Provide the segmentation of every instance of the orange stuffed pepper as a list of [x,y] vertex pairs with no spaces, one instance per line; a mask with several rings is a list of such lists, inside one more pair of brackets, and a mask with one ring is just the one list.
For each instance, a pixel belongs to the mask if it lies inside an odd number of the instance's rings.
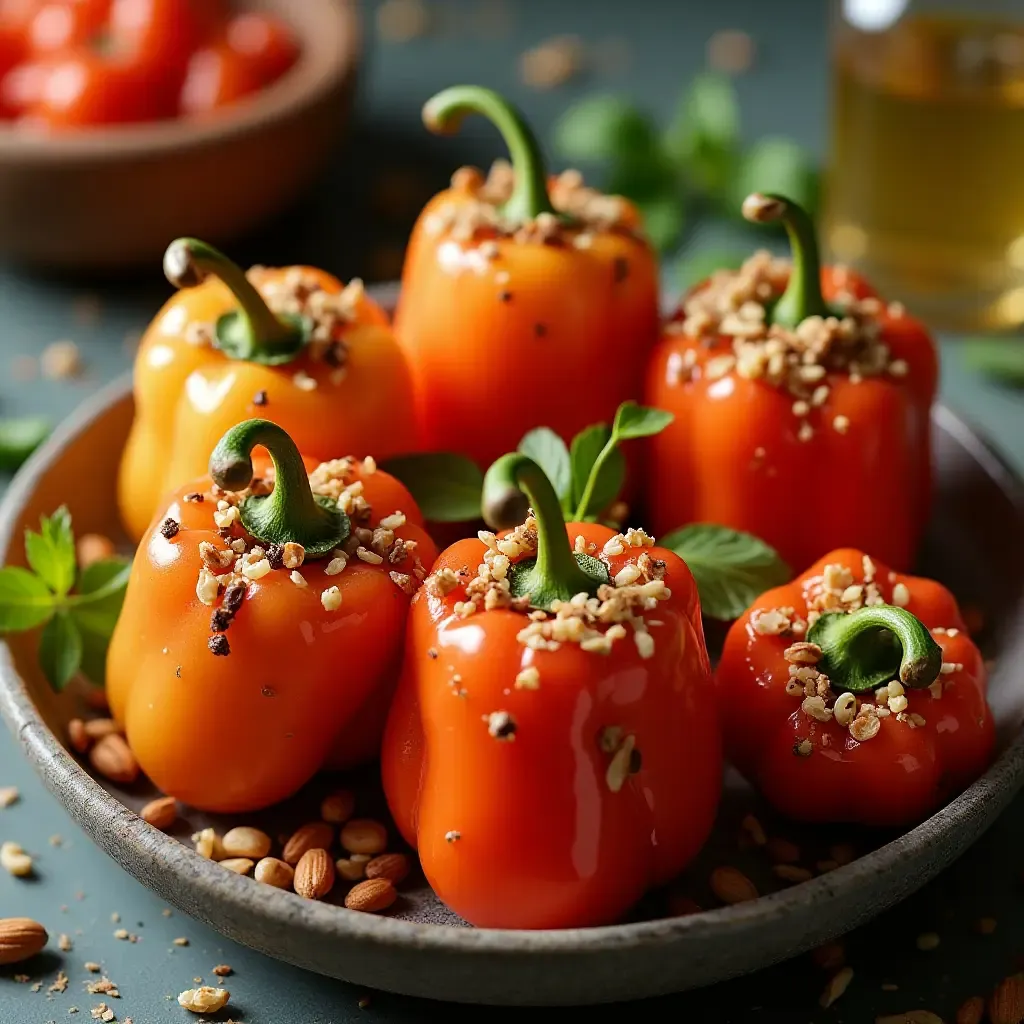
[[[577,171],[548,179],[536,138],[516,110],[496,93],[480,87],[457,86],[437,94],[424,107],[424,121],[433,132],[453,132],[467,113],[481,113],[499,128],[511,153],[512,165],[496,164],[486,182],[477,171],[465,167],[454,175],[451,187],[428,202],[412,234],[406,256],[394,328],[413,370],[421,444],[427,449],[469,454],[484,469],[502,454],[514,450],[525,433],[541,422],[566,440],[593,423],[605,421],[623,400],[637,398],[642,388],[644,364],[657,339],[659,314],[656,257],[642,233],[638,212],[627,200],[585,188]],[[523,367],[535,367],[529,388],[510,393],[510,379]]]
[[289,432],[302,454],[322,461],[344,451],[360,458],[371,453],[380,459],[416,450],[411,385],[406,363],[389,329],[387,316],[355,280],[345,288],[331,275],[309,267],[255,268],[246,274],[215,249],[193,239],[180,239],[169,247],[165,259],[166,276],[182,290],[167,303],[145,335],[136,358],[134,388],[136,414],[119,471],[119,507],[131,538],[140,540],[166,493],[206,473],[207,458],[220,437],[237,422],[252,416],[269,416]]
[[930,408],[937,390],[937,349],[922,325],[895,303],[886,305],[856,275],[837,267],[820,269],[813,227],[803,210],[782,197],[754,195],[745,200],[744,215],[758,222],[782,220],[791,238],[792,264],[758,252],[738,272],[720,271],[690,294],[668,329],[650,364],[645,402],[675,413],[674,423],[649,442],[648,502],[655,531],[659,534],[692,522],[709,521],[753,533],[772,545],[791,566],[807,565],[838,545],[861,546],[900,570],[910,567],[926,521],[930,497]]
[[[210,457],[210,477],[193,482],[172,495],[153,522],[136,555],[121,614],[108,653],[107,690],[112,713],[122,727],[143,771],[166,793],[202,810],[229,812],[256,810],[295,793],[324,763],[350,764],[376,756],[394,682],[410,599],[437,554],[414,503],[403,486],[368,460],[336,459],[311,470],[281,426],[254,418],[229,430]],[[272,465],[254,479],[251,452],[257,444],[268,448]]]
[[[490,522],[522,522],[512,532],[461,541],[445,551],[413,602],[404,669],[385,735],[381,764],[388,803],[403,837],[417,848],[426,877],[442,902],[476,926],[530,930],[614,923],[648,890],[673,878],[704,844],[717,810],[722,763],[712,684],[695,583],[683,560],[636,529],[622,536],[597,523],[563,523],[557,497],[542,470],[526,455],[502,457],[489,471],[484,488]],[[535,511],[526,515],[524,489]]]
[[979,777],[992,760],[994,721],[986,699],[986,669],[951,593],[933,580],[895,573],[859,550],[841,549],[828,554],[790,584],[765,592],[730,629],[715,680],[728,757],[773,805],[793,819],[895,826],[916,823]]

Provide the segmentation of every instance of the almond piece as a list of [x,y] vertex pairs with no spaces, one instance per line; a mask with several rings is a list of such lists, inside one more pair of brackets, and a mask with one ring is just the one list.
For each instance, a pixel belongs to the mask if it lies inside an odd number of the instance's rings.
[[411,868],[408,856],[401,853],[387,853],[371,859],[365,866],[365,874],[367,879],[385,878],[397,886],[409,875]]
[[297,894],[308,899],[318,900],[327,895],[333,887],[336,875],[334,863],[325,849],[318,848],[306,851],[300,859],[295,869],[294,880],[294,888]]
[[254,861],[250,858],[238,857],[226,858],[219,861],[220,866],[240,875],[247,875],[254,865]]
[[772,837],[767,841],[765,849],[767,856],[773,863],[782,864],[796,864],[801,858],[800,849],[793,842],[777,837]]
[[93,743],[86,731],[84,723],[80,718],[76,718],[69,721],[67,728],[69,742],[73,750],[79,754],[83,754],[87,753]]
[[976,996],[967,1000],[958,1008],[955,1020],[955,1024],[981,1024],[984,1014],[984,1010],[985,1006],[983,997]]
[[112,733],[102,737],[92,749],[89,756],[92,766],[101,774],[111,781],[124,784],[133,783],[139,776],[139,766],[125,739],[120,734]]
[[291,889],[294,876],[294,869],[282,860],[272,857],[265,857],[256,864],[254,876],[257,881],[281,889]]
[[387,845],[387,830],[381,823],[370,819],[354,819],[349,821],[343,826],[340,837],[342,846],[351,853],[375,855],[383,853]]
[[32,874],[33,868],[33,861],[31,856],[25,852],[18,843],[8,841],[0,845],[0,865],[11,875],[15,877],[26,877]]
[[355,854],[348,858],[341,858],[336,861],[336,871],[345,881],[354,882],[362,880],[365,876],[365,869],[367,864],[371,859],[369,855]]
[[309,823],[299,828],[285,843],[282,855],[282,860],[291,865],[297,865],[302,856],[308,851],[314,849],[328,850],[333,842],[334,830],[331,824],[319,821]]
[[222,838],[222,844],[225,854],[229,857],[249,858],[257,862],[269,854],[271,846],[271,839],[266,833],[253,827],[240,826],[230,829]]
[[324,821],[335,824],[340,824],[348,820],[353,815],[355,804],[355,798],[353,792],[346,790],[337,790],[324,798],[321,805],[321,816]]
[[394,903],[397,897],[397,892],[394,886],[388,879],[378,878],[360,882],[353,887],[346,896],[344,904],[347,909],[363,912],[375,913],[388,908]]
[[186,990],[180,993],[177,999],[180,1006],[194,1013],[217,1013],[229,1002],[230,994],[226,989],[203,986],[198,988]]
[[720,866],[712,872],[710,880],[711,887],[714,893],[722,902],[730,905],[751,900],[757,899],[759,895],[757,888],[749,878],[736,868],[728,866]]
[[87,720],[83,722],[83,730],[88,737],[93,740],[98,740],[105,736],[113,734],[122,734],[120,726],[111,718],[107,717]]
[[914,1009],[903,1013],[875,1018],[875,1024],[944,1024],[943,1019],[938,1015],[928,1010],[920,1009]]
[[1019,1024],[1024,1018],[1024,973],[1017,973],[1003,979],[988,998],[988,1013],[991,1024]]
[[48,940],[48,934],[43,926],[30,918],[9,918],[0,920],[0,964],[6,965],[23,961],[39,953],[45,946]]
[[149,824],[160,831],[166,831],[174,824],[178,815],[177,802],[174,797],[166,796],[152,800],[143,807],[140,813],[140,817]]

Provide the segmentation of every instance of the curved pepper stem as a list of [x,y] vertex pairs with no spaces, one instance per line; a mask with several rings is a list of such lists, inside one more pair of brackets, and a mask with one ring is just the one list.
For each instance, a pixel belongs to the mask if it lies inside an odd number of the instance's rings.
[[595,594],[599,586],[611,582],[608,570],[604,563],[588,555],[574,552],[569,543],[560,503],[546,474],[533,459],[519,453],[509,453],[493,463],[486,474],[483,487],[483,513],[488,523],[496,527],[522,522],[529,508],[533,509],[537,525],[537,557],[514,563],[509,570],[508,577],[513,597],[529,597],[531,607],[549,611],[555,601],[568,601],[578,593]]
[[547,175],[544,160],[536,137],[522,116],[508,101],[492,90],[477,86],[461,85],[448,88],[435,95],[423,106],[422,117],[427,128],[436,134],[451,134],[457,131],[466,113],[478,113],[490,120],[500,131],[508,148],[515,175],[515,181],[512,195],[502,208],[502,213],[515,223],[534,219],[541,213],[556,214],[547,190]]
[[922,622],[905,609],[888,605],[868,606],[850,613],[832,612],[822,614],[807,632],[807,641],[818,645],[823,652],[817,667],[829,678],[833,692],[861,693],[876,689],[897,678],[908,688],[924,688],[931,684],[941,673],[942,651]]
[[307,559],[324,556],[347,540],[351,529],[349,519],[330,498],[315,496],[312,492],[301,455],[289,435],[278,425],[263,419],[249,419],[231,428],[220,440],[210,457],[209,472],[214,483],[228,491],[241,491],[250,485],[253,473],[251,453],[255,446],[262,445],[269,451],[275,470],[275,487],[269,495],[247,497],[239,507],[242,525],[255,538],[271,545],[293,542],[303,545]]
[[292,361],[308,340],[308,326],[301,317],[288,315],[278,316],[269,307],[242,269],[213,246],[193,238],[179,238],[170,244],[165,253],[163,265],[165,275],[171,284],[178,288],[195,287],[211,276],[219,278],[238,302],[238,309],[220,316],[216,325],[217,346],[231,358],[270,365],[278,365]]
[[782,222],[789,238],[792,258],[792,269],[786,290],[775,304],[769,315],[771,322],[786,327],[793,328],[806,318],[813,315],[828,316],[833,313],[824,300],[821,290],[819,249],[813,222],[805,210],[794,202],[780,195],[754,193],[745,199],[742,206],[742,214],[748,221],[759,223]]

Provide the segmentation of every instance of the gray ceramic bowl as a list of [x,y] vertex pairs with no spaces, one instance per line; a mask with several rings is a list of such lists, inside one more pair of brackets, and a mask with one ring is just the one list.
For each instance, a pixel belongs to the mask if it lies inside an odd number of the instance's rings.
[[[378,989],[453,1001],[529,1005],[599,1003],[667,993],[718,981],[784,959],[846,932],[917,889],[962,853],[998,815],[1024,780],[1024,628],[1016,610],[1024,575],[1024,491],[998,457],[958,418],[942,407],[935,411],[937,476],[935,514],[921,566],[952,585],[961,598],[984,609],[990,651],[999,654],[990,695],[999,726],[999,757],[985,777],[923,824],[903,835],[795,830],[773,820],[742,782],[730,777],[716,835],[682,882],[703,906],[714,906],[705,886],[712,864],[731,862],[749,873],[767,895],[749,903],[681,917],[667,917],[665,905],[654,897],[625,924],[584,930],[521,932],[472,929],[446,912],[423,882],[413,880],[390,916],[369,916],[259,885],[200,858],[183,843],[193,829],[209,823],[228,828],[230,819],[188,814],[172,837],[146,825],[134,812],[152,793],[143,786],[123,791],[94,780],[62,744],[65,722],[79,712],[81,695],[51,693],[35,664],[35,637],[14,637],[0,648],[0,711],[37,771],[73,817],[116,862],[168,902],[237,941],[304,968]],[[61,503],[68,502],[79,531],[112,531],[116,463],[133,414],[129,382],[124,378],[89,400],[23,468],[0,506],[0,560],[22,563],[22,531]],[[771,832],[797,840],[811,865],[837,841],[852,842],[861,856],[847,865],[780,892],[758,850],[740,850],[736,840],[739,818],[753,807]],[[277,835],[307,819],[326,780],[285,805],[246,819]],[[383,809],[372,771],[354,782],[367,815]],[[92,469],[84,487],[82,466]]]

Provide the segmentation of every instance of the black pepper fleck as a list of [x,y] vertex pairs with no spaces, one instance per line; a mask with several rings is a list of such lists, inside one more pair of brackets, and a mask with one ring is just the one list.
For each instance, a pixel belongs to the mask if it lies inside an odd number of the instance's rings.
[[160,527],[160,532],[163,537],[169,540],[174,538],[178,533],[180,528],[180,524],[172,518],[168,517],[163,522]]
[[614,281],[617,283],[624,281],[629,275],[630,266],[628,260],[624,257],[616,257],[613,263],[613,269]]
[[266,552],[266,556],[272,568],[278,570],[283,568],[283,555],[284,549],[283,545],[277,544],[272,544]]
[[630,751],[629,768],[629,774],[635,774],[639,772],[642,766],[642,759],[641,752],[635,747]]
[[230,646],[227,637],[222,634],[216,634],[208,638],[208,649],[216,656],[226,656],[230,654]]
[[181,672],[182,666],[178,665],[176,668],[175,673],[176,677],[180,679],[181,677]]
[[247,589],[246,583],[236,582],[230,585],[225,591],[222,606],[224,610],[233,615],[240,609],[245,597]]
[[547,328],[545,324],[541,323],[536,323],[534,327],[534,332],[537,337],[545,337],[547,333]]
[[340,368],[346,365],[348,356],[347,346],[343,342],[335,341],[330,344],[325,350],[322,357],[325,363],[330,366],[336,368]]
[[268,403],[268,396],[266,390],[259,390],[253,398],[253,404],[257,406],[266,406]]
[[498,293],[498,299],[503,303],[509,303],[512,299],[512,295],[511,291],[507,290],[503,290]]
[[203,494],[199,492],[195,492],[186,495],[183,500],[187,503],[203,503],[205,499]]
[[215,633],[223,633],[228,629],[234,617],[234,613],[224,608],[219,608],[212,613],[210,625],[210,629]]
[[264,687],[261,691],[261,696],[268,698],[272,698],[276,696],[274,689],[270,687]]
[[428,657],[435,660],[440,656],[436,648],[428,648],[427,653]]

